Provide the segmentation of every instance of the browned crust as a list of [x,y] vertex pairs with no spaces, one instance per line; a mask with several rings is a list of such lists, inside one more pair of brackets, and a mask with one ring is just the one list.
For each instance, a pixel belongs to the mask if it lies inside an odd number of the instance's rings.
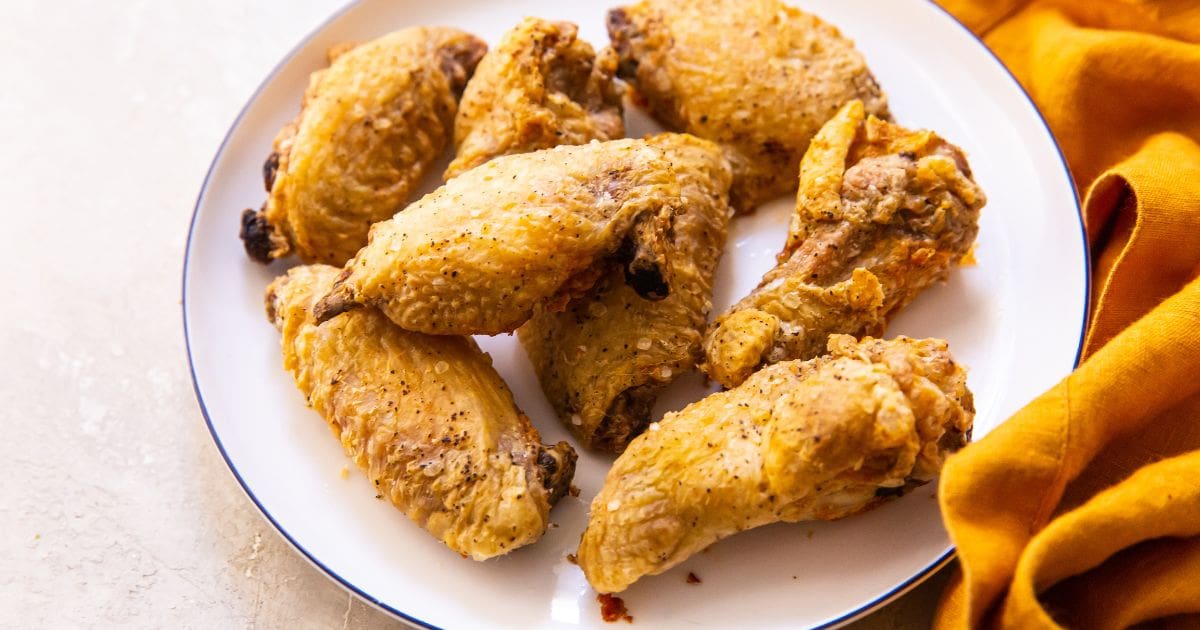
[[552,447],[542,446],[538,451],[537,464],[543,475],[542,482],[548,493],[549,504],[553,506],[564,496],[568,493],[575,469],[578,456],[574,449],[566,442],[560,442]]
[[664,224],[669,225],[673,213],[664,209],[662,213],[644,212],[635,219],[633,226],[616,253],[616,259],[623,263],[626,283],[645,299],[655,301],[666,298],[670,294],[669,281],[668,242],[670,229],[664,229]]

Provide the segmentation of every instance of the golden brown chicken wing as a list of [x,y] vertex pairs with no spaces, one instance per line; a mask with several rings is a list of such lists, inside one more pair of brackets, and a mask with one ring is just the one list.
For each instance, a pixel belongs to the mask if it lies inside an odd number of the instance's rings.
[[686,134],[663,134],[647,139],[667,152],[682,186],[683,203],[676,216],[669,246],[670,274],[675,290],[664,300],[652,302],[641,298],[623,279],[621,270],[612,266],[592,289],[571,301],[563,312],[541,312],[518,330],[523,345],[539,377],[541,387],[563,421],[584,445],[617,453],[649,424],[651,408],[663,387],[693,368],[700,352],[700,339],[711,305],[712,279],[725,242],[729,211],[727,201],[731,170],[715,144]]
[[619,592],[643,576],[661,573],[711,544],[734,533],[778,521],[831,520],[858,513],[935,477],[947,454],[964,445],[973,422],[973,403],[964,372],[952,359],[943,340],[856,340],[839,334],[829,339],[829,355],[808,361],[791,361],[766,367],[735,389],[714,394],[666,417],[632,442],[616,461],[591,506],[589,521],[578,551],[578,561],[591,585],[599,592]]
[[270,284],[267,295],[268,317],[282,333],[284,364],[311,406],[323,416],[346,450],[373,482],[378,491],[415,522],[458,553],[480,561],[537,541],[547,528],[550,508],[567,489],[574,471],[575,453],[566,443],[544,448],[536,430],[515,404],[510,392],[489,361],[469,337],[434,337],[402,330],[373,309],[360,309],[318,327],[310,314],[315,300],[330,288],[339,270],[327,265],[296,267]]
[[596,55],[589,43],[577,38],[577,26],[568,22],[552,22],[535,18],[527,18],[504,36],[497,47],[484,56],[464,93],[455,122],[456,158],[444,174],[447,180],[497,156],[529,152],[561,145],[579,145],[594,140],[610,140],[624,137],[621,91],[613,79],[616,68],[616,54],[608,47]]
[[962,151],[930,131],[912,131],[867,115],[862,104],[853,100],[825,125],[804,156],[800,172],[800,188],[787,242],[776,267],[769,271],[755,290],[714,321],[705,337],[705,372],[727,387],[736,386],[763,364],[790,359],[808,359],[821,353],[830,334],[878,335],[891,316],[924,289],[941,280],[969,252],[977,234],[979,213],[987,198],[974,181]]
[[888,114],[886,99],[859,52],[836,28],[779,0],[646,0],[610,11],[607,28],[620,60],[618,75],[631,83],[654,117],[675,131],[685,131],[722,144],[735,173],[730,202],[740,211],[793,190],[799,161],[813,135],[845,102],[856,98],[865,101],[869,112],[885,118]]
[[298,119],[280,132],[263,172],[270,195],[262,211],[247,210],[242,216],[241,235],[248,255],[263,263],[295,252],[304,261],[341,265],[365,245],[370,224],[390,217],[403,206],[431,165],[439,158],[451,135],[458,97],[487,46],[476,37],[452,28],[411,27],[349,49],[341,48],[329,68],[313,74]]
[[624,264],[626,280],[643,297],[660,299],[668,294],[665,234],[681,199],[676,173],[662,149],[643,140],[615,140],[500,157],[459,175],[392,218],[373,227],[369,244],[347,264],[333,291],[318,306],[318,321],[360,304],[375,305],[404,329],[436,334],[494,334],[513,330],[541,310],[559,310],[573,296],[590,288],[603,271],[595,263],[614,256]]

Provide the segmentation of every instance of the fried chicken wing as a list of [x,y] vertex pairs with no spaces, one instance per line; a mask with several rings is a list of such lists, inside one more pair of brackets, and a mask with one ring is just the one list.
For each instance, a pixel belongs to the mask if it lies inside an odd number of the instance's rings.
[[530,17],[506,33],[496,48],[484,56],[463,95],[455,122],[456,157],[444,175],[446,180],[500,155],[524,153],[556,146],[584,144],[592,140],[610,140],[624,137],[621,91],[613,79],[616,69],[616,54],[607,47],[597,55],[589,44],[577,37],[577,26],[568,22],[552,22]]
[[924,289],[946,278],[950,269],[970,251],[978,230],[978,217],[987,198],[972,177],[963,151],[929,131],[912,131],[867,115],[861,102],[852,101],[827,123],[813,141],[802,162],[797,204],[784,250],[776,267],[764,275],[759,287],[714,321],[705,337],[705,372],[727,387],[736,386],[763,364],[820,355],[830,334],[879,335],[890,318]]
[[520,339],[537,373],[543,390],[563,421],[584,445],[617,453],[649,424],[651,408],[663,387],[693,368],[700,353],[700,339],[711,305],[713,276],[725,242],[729,212],[727,201],[731,172],[717,145],[686,134],[667,133],[647,139],[667,152],[682,186],[683,203],[676,216],[669,245],[670,274],[675,290],[664,300],[653,302],[643,299],[623,281],[620,269],[610,269],[592,289],[571,301],[563,312],[541,312],[519,329]]
[[335,49],[330,67],[313,74],[299,118],[281,131],[263,170],[269,197],[261,211],[244,211],[240,233],[248,255],[263,263],[295,252],[304,261],[341,265],[365,245],[370,224],[390,217],[403,206],[450,139],[459,95],[487,47],[481,39],[452,28],[412,27],[348,49]]
[[609,12],[607,30],[620,59],[618,75],[630,82],[653,116],[675,131],[685,131],[721,144],[735,172],[730,202],[739,210],[748,210],[762,202],[794,190],[796,169],[809,141],[827,119],[849,100],[862,99],[871,113],[884,118],[888,115],[887,100],[855,45],[830,24],[776,0],[644,0]]
[[784,362],[762,369],[737,388],[713,394],[665,418],[635,440],[616,461],[591,506],[589,521],[578,551],[578,562],[590,583],[599,592],[620,592],[642,577],[661,573],[721,539],[744,530],[779,521],[832,520],[856,514],[935,477],[947,455],[965,444],[974,419],[973,402],[964,371],[952,359],[944,341],[901,338],[888,341],[836,335],[829,338],[829,354],[813,360]]
[[372,480],[377,492],[454,551],[480,561],[539,540],[548,525],[550,508],[568,489],[577,455],[565,442],[553,447],[541,446],[539,434],[515,404],[510,391],[492,367],[490,358],[469,337],[431,336],[401,330],[373,309],[359,309],[318,327],[310,314],[315,300],[331,287],[339,269],[323,265],[295,267],[272,283],[267,292],[267,316],[282,333],[284,365],[311,406],[325,418],[347,452]]
[[317,306],[319,322],[358,304],[374,305],[404,329],[435,334],[495,334],[513,330],[541,310],[559,310],[572,297],[589,289],[603,272],[595,263],[613,256],[623,263],[626,280],[640,296],[659,300],[667,295],[666,233],[681,198],[676,173],[662,149],[643,140],[615,140],[500,157],[460,175],[371,230],[370,243],[349,262],[331,293]]

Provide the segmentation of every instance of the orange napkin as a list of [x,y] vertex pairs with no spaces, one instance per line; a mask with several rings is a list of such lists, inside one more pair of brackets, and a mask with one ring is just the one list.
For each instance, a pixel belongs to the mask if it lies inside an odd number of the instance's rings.
[[1078,185],[1086,189],[1085,222],[1094,259],[1092,313],[1082,363],[1074,373],[948,462],[938,490],[946,525],[957,548],[962,572],[951,581],[936,617],[938,628],[1120,628],[1151,619],[1200,628],[1200,278],[1200,50],[1200,2],[1175,0],[939,0],[981,36],[1017,76],[1040,107],[1063,148]]

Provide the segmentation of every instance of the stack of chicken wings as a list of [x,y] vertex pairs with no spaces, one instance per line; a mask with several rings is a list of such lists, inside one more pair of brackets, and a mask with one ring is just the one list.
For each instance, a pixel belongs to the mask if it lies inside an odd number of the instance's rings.
[[[972,249],[984,200],[962,150],[931,131],[910,129],[891,119],[885,95],[853,43],[830,24],[775,0],[646,0],[608,12],[610,46],[599,50],[579,38],[577,25],[527,17],[494,47],[455,29],[415,27],[332,52],[330,67],[314,73],[297,119],[280,131],[263,171],[269,197],[261,210],[243,214],[240,233],[249,257],[262,263],[294,253],[302,262],[267,287],[267,317],[281,333],[284,368],[382,496],[457,553],[480,561],[534,542],[548,529],[550,508],[568,492],[577,458],[573,445],[543,445],[535,425],[470,336],[517,332],[549,402],[579,447],[619,454],[592,506],[577,561],[597,592],[617,593],[644,576],[661,573],[721,538],[770,522],[840,519],[866,510],[935,477],[946,457],[968,441],[975,412],[964,369],[940,339],[881,338],[890,318],[926,288],[945,279]],[[711,314],[714,279],[731,222],[760,203],[793,192],[796,201],[783,252],[755,290],[722,313]],[[666,385],[696,369],[727,388],[655,420],[651,410]],[[624,138],[625,101],[640,105],[670,131],[639,139]],[[455,154],[440,189],[412,202],[409,196],[449,146]]]

